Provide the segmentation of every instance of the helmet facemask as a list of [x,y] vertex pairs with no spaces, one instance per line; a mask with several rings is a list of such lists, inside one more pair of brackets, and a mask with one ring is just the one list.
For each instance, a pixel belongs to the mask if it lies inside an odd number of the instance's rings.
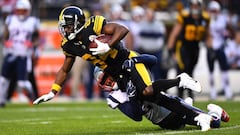
[[190,7],[191,5],[190,10],[193,15],[199,15],[201,13],[202,7],[202,0],[191,0],[190,3]]
[[24,21],[30,14],[31,10],[31,4],[29,0],[17,0],[15,7],[15,14],[16,14],[20,21]]
[[[79,32],[83,29],[85,21],[85,18],[83,14],[82,16],[80,12],[79,16],[76,12],[78,11],[73,11],[77,9],[74,8],[71,12],[71,10],[69,7],[69,13],[65,13],[65,14],[63,13],[59,20],[59,30],[63,37],[67,38],[69,40],[73,40]],[[66,27],[69,27],[69,29],[71,24],[73,28],[72,31],[66,31]],[[77,8],[79,10],[81,9]]]

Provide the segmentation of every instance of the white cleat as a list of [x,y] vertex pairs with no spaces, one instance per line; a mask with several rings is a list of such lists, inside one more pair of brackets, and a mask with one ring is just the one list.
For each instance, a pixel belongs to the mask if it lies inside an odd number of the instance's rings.
[[187,74],[185,73],[182,73],[176,77],[178,78],[178,77],[180,78],[179,87],[180,88],[189,89],[196,92],[200,93],[202,90],[201,85],[199,81],[195,80]]
[[189,105],[192,106],[193,106],[193,99],[190,97],[188,97],[184,99],[184,102]]
[[208,104],[207,107],[208,112],[209,110],[208,114],[216,114],[218,118],[220,118],[222,121],[227,122],[229,121],[230,117],[226,111],[222,108],[219,106],[215,104]]
[[212,116],[209,115],[204,113],[201,113],[193,119],[195,120],[193,121],[197,121],[197,125],[201,127],[201,131],[206,131],[210,130],[210,124],[212,120]]

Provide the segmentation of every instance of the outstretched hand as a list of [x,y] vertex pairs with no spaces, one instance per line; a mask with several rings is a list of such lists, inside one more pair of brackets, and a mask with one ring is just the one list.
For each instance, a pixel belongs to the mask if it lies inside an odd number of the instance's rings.
[[55,95],[52,91],[47,94],[43,95],[35,100],[33,103],[34,104],[38,104],[44,102],[46,102],[52,99]]

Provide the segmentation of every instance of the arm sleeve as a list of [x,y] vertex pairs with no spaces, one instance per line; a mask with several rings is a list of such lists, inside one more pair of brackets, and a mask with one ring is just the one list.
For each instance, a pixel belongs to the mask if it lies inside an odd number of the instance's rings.
[[134,57],[132,58],[135,63],[142,63],[147,66],[150,67],[157,63],[157,57],[156,57],[153,55],[146,54],[142,54],[136,57]]

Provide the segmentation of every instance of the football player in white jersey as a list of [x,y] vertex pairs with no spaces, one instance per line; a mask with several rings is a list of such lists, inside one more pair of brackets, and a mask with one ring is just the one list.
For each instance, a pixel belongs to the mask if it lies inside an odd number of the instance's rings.
[[[32,64],[27,60],[32,55],[32,51],[34,47],[34,43],[33,39],[37,39],[33,36],[37,35],[40,24],[39,20],[37,18],[30,16],[31,9],[31,5],[29,0],[17,0],[15,8],[15,14],[7,16],[5,22],[4,41],[4,46],[3,51],[4,57],[0,79],[0,106],[4,108],[6,101],[6,94],[9,87],[10,79],[16,76],[17,84],[17,89],[20,93],[24,89],[28,90],[29,95],[33,95],[32,94],[32,88],[31,84],[28,79],[28,64]],[[32,96],[30,96],[31,100]]]
[[[137,99],[136,87],[132,84],[131,79],[128,83],[126,92],[121,91],[118,87],[117,83],[113,79],[112,77],[104,73],[100,68],[96,67],[94,73],[95,78],[99,86],[104,90],[108,91],[109,94],[106,100],[108,105],[113,109],[117,108],[124,114],[130,118],[135,121],[142,121],[142,116],[144,116],[154,124],[159,126],[165,129],[179,129],[185,127],[186,124],[198,126],[195,122],[187,121],[182,117],[176,113],[174,113],[163,107],[156,104],[150,102]],[[226,111],[219,106],[214,104],[208,104],[207,108],[209,112],[204,113],[207,113],[212,116],[212,120],[210,126],[212,128],[219,128],[221,121],[228,122],[230,118]],[[172,98],[176,98],[183,104],[189,108],[197,112],[204,112],[202,110],[193,106],[192,100],[190,97],[188,100],[184,100],[178,97],[167,95]],[[146,55],[142,55],[134,58],[138,62],[143,62],[148,65],[150,64],[154,64],[156,60],[152,56]],[[131,69],[131,67],[127,64],[127,69]]]
[[208,6],[209,12],[211,17],[210,21],[209,32],[209,37],[207,45],[207,57],[208,65],[210,73],[210,87],[211,91],[210,96],[212,100],[216,99],[217,95],[217,93],[214,82],[215,83],[213,75],[214,69],[214,64],[215,60],[218,60],[220,66],[222,78],[222,87],[224,91],[226,99],[231,99],[232,97],[232,92],[229,85],[229,80],[227,72],[228,72],[228,66],[225,53],[224,52],[224,46],[226,39],[230,34],[231,31],[228,19],[225,15],[221,14],[221,8],[219,3],[215,1],[211,1]]

